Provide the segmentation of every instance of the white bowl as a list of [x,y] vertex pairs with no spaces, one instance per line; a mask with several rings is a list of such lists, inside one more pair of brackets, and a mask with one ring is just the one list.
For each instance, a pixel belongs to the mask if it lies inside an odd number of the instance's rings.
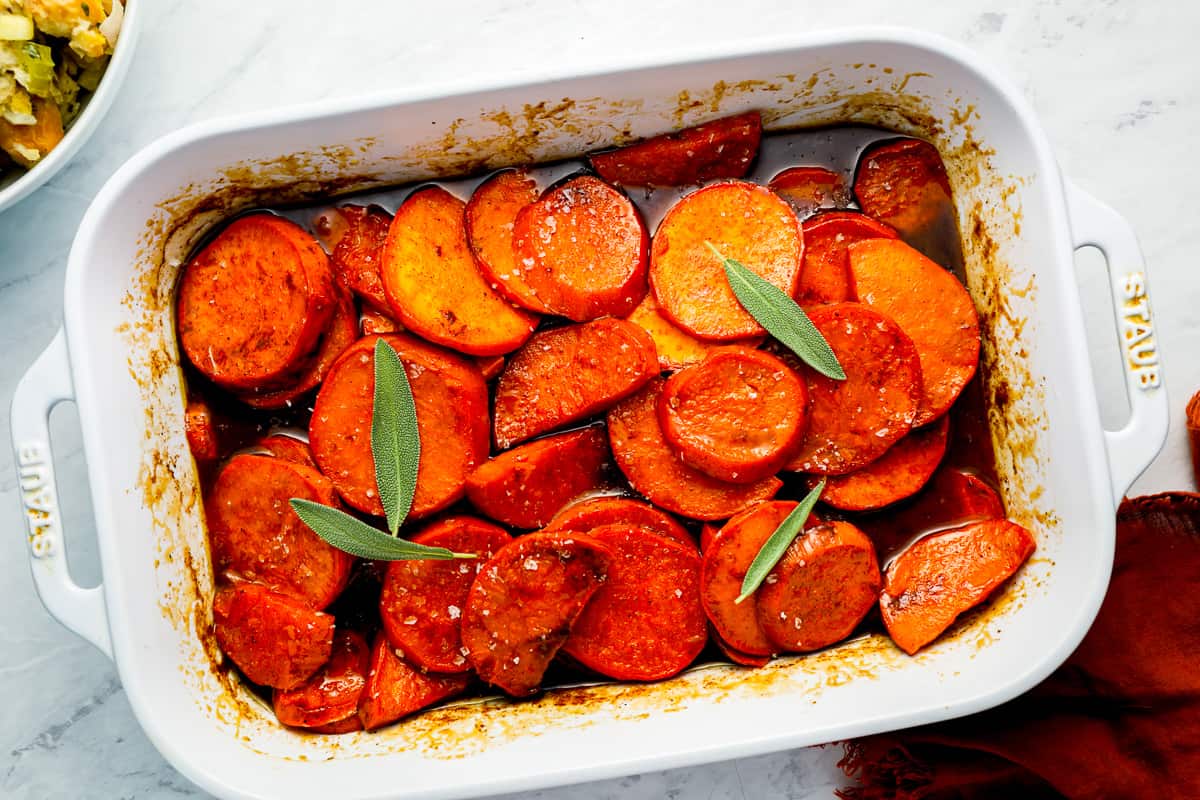
[[[986,709],[1028,690],[1063,662],[1084,636],[1104,597],[1112,564],[1116,502],[1158,450],[1167,432],[1167,402],[1158,368],[1140,253],[1130,227],[1112,211],[1064,181],[1042,131],[1022,96],[960,45],[914,31],[857,29],[815,33],[647,64],[625,55],[607,70],[583,75],[559,74],[551,63],[539,82],[509,87],[475,75],[458,83],[210,122],[170,135],[135,155],[97,194],[76,235],[66,274],[64,329],[24,376],[14,398],[11,421],[35,585],[51,613],[114,659],[133,711],[153,743],[184,775],[217,796],[433,800],[515,791],[743,756],[933,722]],[[210,664],[211,580],[197,473],[183,434],[183,394],[174,326],[174,284],[185,255],[212,224],[248,205],[411,182],[525,161],[545,161],[752,108],[762,110],[770,129],[839,121],[879,123],[899,132],[927,136],[943,150],[955,193],[970,289],[986,315],[984,359],[997,455],[1008,512],[1037,535],[1038,551],[995,605],[912,659],[877,635],[752,671],[719,665],[651,685],[614,685],[561,691],[533,701],[439,709],[370,735],[320,736],[290,731]],[[1072,251],[1095,244],[1108,256],[1116,320],[1139,331],[1123,339],[1132,418],[1119,432],[1102,428],[1088,355]],[[67,571],[47,423],[48,408],[73,397],[79,410],[104,576],[103,586],[84,590]]]
[[66,165],[92,134],[109,109],[127,75],[140,29],[141,9],[142,3],[138,0],[127,0],[124,18],[113,56],[95,91],[85,99],[82,111],[65,133],[64,137],[50,153],[30,169],[21,172],[20,168],[6,169],[0,173],[0,212],[20,201],[46,182]]

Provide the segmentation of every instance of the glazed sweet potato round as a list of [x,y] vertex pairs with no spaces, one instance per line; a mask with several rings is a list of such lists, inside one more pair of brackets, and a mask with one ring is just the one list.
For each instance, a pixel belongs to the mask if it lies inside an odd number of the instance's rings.
[[562,650],[596,672],[621,680],[658,680],[677,674],[695,660],[707,643],[705,614],[701,605],[699,588],[701,560],[694,547],[679,544],[640,526],[619,523],[593,528],[588,535],[612,549],[614,555],[603,586],[597,591],[575,623]]
[[847,473],[873,462],[912,428],[922,396],[920,362],[915,346],[894,321],[859,303],[842,303],[813,308],[808,315],[838,357],[846,373],[846,380],[829,379],[806,366],[800,368],[809,385],[812,411],[809,428],[799,451],[793,458],[788,469],[834,475]]
[[327,543],[301,522],[287,503],[292,497],[334,506],[338,505],[331,481],[311,467],[264,455],[241,454],[227,461],[207,496],[206,511],[213,564],[217,574],[227,579],[259,582],[319,610],[325,608],[345,587],[353,561],[352,557]]
[[499,355],[516,349],[533,333],[538,317],[512,305],[488,285],[467,242],[464,202],[437,186],[416,191],[399,208],[391,224],[379,267],[390,310],[407,328],[431,342],[473,355]]
[[332,316],[336,301],[332,272],[328,257],[309,233],[283,218],[263,213],[237,218],[185,266],[177,300],[177,325],[182,349],[194,367],[214,382],[231,388],[254,389],[273,385],[297,369],[313,349]]
[[668,379],[658,400],[657,411],[664,435],[685,463],[715,478],[733,483],[752,483],[774,474],[790,460],[802,441],[808,422],[808,393],[804,382],[781,360],[767,353],[743,347],[727,347],[712,351],[699,365],[680,371]]
[[649,504],[628,497],[602,496],[572,504],[555,515],[545,530],[571,530],[585,532],[606,525],[622,523],[651,531],[688,547],[695,548],[696,543],[687,530],[669,515]]
[[772,475],[750,484],[736,484],[718,480],[683,463],[665,439],[657,413],[658,401],[665,382],[660,378],[650,382],[643,390],[614,407],[607,416],[610,442],[616,464],[636,490],[656,505],[677,514],[699,520],[724,519],[755,503],[772,497],[783,484]]
[[[828,476],[820,499],[827,504],[843,510],[862,511],[878,509],[916,494],[932,477],[945,454],[949,427],[947,417],[943,418],[924,428],[913,430],[889,449],[881,458],[861,469],[842,475]],[[816,477],[808,479],[810,488],[817,483]]]
[[781,650],[803,652],[820,649],[836,643],[850,635],[876,603],[883,584],[873,545],[863,532],[848,522],[832,521],[811,527],[795,539],[758,591],[756,609],[759,623],[768,640]]
[[551,188],[542,198],[518,212],[513,228],[513,245],[517,263],[529,293],[550,312],[581,323],[607,315],[626,316],[646,294],[647,231],[636,208],[622,192],[594,177],[583,175]]
[[668,213],[655,234],[651,248],[650,283],[660,308],[672,321],[699,338],[725,341],[763,335],[764,329],[740,304],[725,278],[723,266],[708,244],[716,247],[723,256],[734,259],[790,295],[794,292],[803,256],[803,239],[800,223],[789,205],[768,189],[748,182],[737,181],[710,185],[684,197]]
[[464,654],[461,633],[461,617],[470,587],[479,571],[488,560],[512,539],[505,530],[482,519],[463,515],[444,518],[428,526],[412,538],[413,542],[434,547],[446,547],[454,552],[475,554],[478,558],[471,560],[414,560],[389,562],[378,606],[383,629],[391,646],[403,653],[406,659],[421,669],[439,673],[459,673],[469,671],[470,667]]
[[[488,447],[488,391],[478,368],[472,362],[408,336],[392,334],[383,337],[397,352],[405,366],[416,407],[419,434],[424,444],[410,516],[415,519],[440,511],[463,496],[468,473],[486,458]],[[378,337],[364,337],[345,351],[332,368],[317,397],[310,425],[310,444],[317,463],[346,503],[367,514],[382,515],[370,438],[374,388],[374,350]]]
[[511,301],[528,310],[539,313],[551,313],[525,278],[526,268],[518,263],[513,246],[513,231],[517,216],[522,209],[538,200],[539,194],[538,184],[523,170],[502,170],[480,184],[467,204],[465,221],[468,241],[482,273],[492,286]]
[[253,391],[239,394],[240,399],[251,407],[261,409],[278,409],[288,407],[321,384],[332,365],[344,350],[358,338],[358,316],[352,298],[343,290],[339,290],[335,310],[327,330],[323,333],[315,353],[288,386],[279,389],[263,391]]

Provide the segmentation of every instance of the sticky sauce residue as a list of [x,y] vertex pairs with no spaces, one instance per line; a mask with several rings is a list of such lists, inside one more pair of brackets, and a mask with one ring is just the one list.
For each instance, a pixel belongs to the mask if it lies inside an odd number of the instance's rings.
[[[1030,327],[1037,287],[1030,265],[1012,263],[1013,244],[1021,232],[1020,186],[1036,176],[1000,175],[992,164],[994,153],[974,134],[979,112],[967,101],[923,95],[924,73],[898,74],[891,67],[859,64],[847,69],[712,85],[704,91],[682,91],[667,100],[562,97],[515,108],[483,109],[477,117],[433,121],[430,134],[396,154],[380,136],[269,160],[233,164],[207,181],[185,186],[158,204],[141,237],[136,274],[125,300],[129,320],[118,329],[130,347],[129,371],[143,394],[145,421],[140,490],[154,517],[159,608],[179,636],[181,677],[207,714],[251,750],[276,757],[310,760],[374,756],[403,751],[440,759],[459,759],[508,741],[602,723],[623,723],[712,703],[798,692],[815,704],[823,693],[913,665],[885,637],[869,634],[823,652],[777,660],[758,671],[720,664],[697,668],[671,680],[652,684],[606,684],[554,690],[525,703],[485,698],[433,709],[377,733],[315,736],[281,728],[270,711],[226,667],[211,635],[211,579],[198,477],[183,435],[183,387],[173,323],[173,290],[182,261],[212,225],[249,206],[296,203],[357,191],[561,158],[749,109],[761,109],[768,129],[852,123],[873,125],[929,140],[941,150],[956,198],[969,286],[980,311],[984,337],[982,364],[999,475],[1009,513],[1044,541],[1060,527],[1043,488],[1044,383],[1035,376],[1021,342]],[[1002,631],[1005,615],[1022,606],[1030,592],[1043,592],[1052,564],[1045,559],[1032,561],[995,602],[963,619],[939,644],[915,659],[925,665],[947,648],[984,648]]]

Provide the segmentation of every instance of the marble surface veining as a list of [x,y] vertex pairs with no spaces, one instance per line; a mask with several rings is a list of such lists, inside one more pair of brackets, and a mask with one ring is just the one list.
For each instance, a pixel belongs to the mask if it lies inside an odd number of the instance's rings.
[[[0,771],[0,795],[10,799],[203,797],[162,760],[138,728],[110,661],[57,624],[38,603],[29,577],[8,427],[8,404],[18,378],[60,325],[66,255],[76,227],[93,194],[116,168],[141,147],[181,125],[231,113],[468,76],[533,77],[548,63],[559,69],[601,65],[614,54],[666,52],[681,41],[693,46],[850,24],[896,24],[928,29],[962,41],[1008,73],[1034,104],[1067,175],[1126,216],[1139,234],[1147,264],[1173,410],[1171,440],[1134,491],[1190,488],[1181,408],[1200,381],[1200,282],[1195,258],[1200,251],[1200,160],[1194,151],[1200,122],[1199,4],[1160,0],[961,0],[955,3],[831,2],[645,0],[461,0],[448,15],[446,3],[182,0],[148,1],[144,33],[126,86],[95,136],[69,167],[31,198],[0,215],[0,469]],[[539,800],[830,798],[841,747],[829,746],[526,794]],[[73,573],[87,585],[100,580],[77,421],[68,407],[51,420]],[[1125,411],[1110,312],[1096,254],[1079,258],[1106,425],[1117,428]]]

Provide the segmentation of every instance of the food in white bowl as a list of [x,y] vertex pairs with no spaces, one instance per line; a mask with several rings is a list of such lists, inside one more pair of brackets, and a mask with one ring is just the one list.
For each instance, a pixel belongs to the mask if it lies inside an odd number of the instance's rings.
[[9,170],[33,168],[57,146],[80,113],[86,96],[96,90],[113,54],[125,16],[122,0],[0,0],[0,152],[0,175]]

